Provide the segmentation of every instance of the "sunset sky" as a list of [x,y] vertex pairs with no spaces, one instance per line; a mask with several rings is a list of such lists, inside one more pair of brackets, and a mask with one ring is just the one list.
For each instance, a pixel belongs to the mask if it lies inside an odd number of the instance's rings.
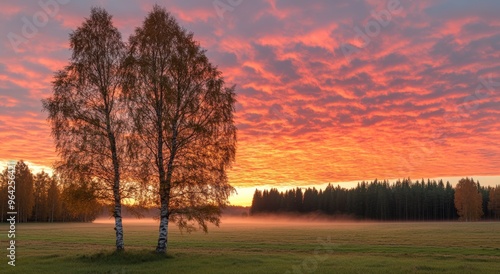
[[67,64],[70,55],[68,39],[70,33],[89,16],[91,6],[101,6],[113,15],[114,24],[121,31],[125,42],[156,2],[170,11],[186,29],[192,31],[212,62],[222,71],[228,84],[237,84],[236,124],[238,129],[238,150],[235,164],[229,175],[230,181],[242,194],[231,199],[234,204],[249,205],[253,189],[273,186],[282,188],[339,183],[378,179],[419,178],[449,178],[458,181],[457,177],[473,176],[486,185],[500,184],[500,0],[434,0],[430,1],[392,0],[312,1],[256,0],[100,1],[55,0],[32,1],[17,1],[2,1],[0,13],[0,161],[24,159],[35,168],[48,170],[57,157],[41,100],[51,95],[51,82],[54,72]]

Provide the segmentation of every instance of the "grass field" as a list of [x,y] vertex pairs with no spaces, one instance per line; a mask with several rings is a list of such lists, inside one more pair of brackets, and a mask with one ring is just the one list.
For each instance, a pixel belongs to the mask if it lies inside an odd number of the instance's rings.
[[485,222],[473,223],[446,222],[442,223],[352,223],[274,222],[270,221],[252,222],[247,220],[227,220],[218,228],[211,228],[208,234],[197,232],[190,234],[182,234],[173,226],[169,232],[169,248],[167,257],[153,254],[157,235],[157,225],[153,222],[125,222],[125,233],[126,253],[113,255],[113,225],[109,223],[79,224],[18,224],[16,235],[16,267],[7,266],[7,228],[5,224],[0,225],[3,254],[0,267],[0,273],[294,273],[500,273],[500,223]]

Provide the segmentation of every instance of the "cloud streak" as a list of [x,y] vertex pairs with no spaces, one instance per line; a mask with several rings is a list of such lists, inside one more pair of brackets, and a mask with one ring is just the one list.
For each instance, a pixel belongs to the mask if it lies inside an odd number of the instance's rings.
[[[313,2],[272,0],[250,1],[244,0],[220,17],[211,1],[166,1],[161,4],[168,8],[186,29],[193,31],[213,63],[219,66],[229,84],[237,84],[237,106],[236,121],[239,132],[237,159],[229,179],[236,186],[277,185],[305,185],[379,178],[499,175],[500,159],[500,58],[500,4],[496,1],[368,1],[317,1]],[[20,45],[18,51],[12,48],[7,34],[22,32],[23,18],[30,18],[42,8],[32,1],[9,3],[2,11],[0,69],[0,160],[21,158],[39,165],[50,166],[56,158],[45,114],[41,112],[41,99],[50,95],[53,72],[65,65],[70,54],[68,50],[68,34],[88,16],[91,6],[103,5],[112,15],[125,40],[141,22],[155,1],[69,1],[32,37]],[[356,50],[346,57],[345,44]],[[390,12],[389,6],[397,4],[397,12]],[[363,41],[362,31],[369,42]]]

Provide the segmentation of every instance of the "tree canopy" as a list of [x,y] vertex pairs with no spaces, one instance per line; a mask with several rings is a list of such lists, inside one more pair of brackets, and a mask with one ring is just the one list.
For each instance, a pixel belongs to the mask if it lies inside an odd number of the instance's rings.
[[234,160],[236,145],[236,129],[233,118],[235,99],[234,87],[226,87],[222,74],[217,68],[210,63],[203,50],[192,34],[183,29],[165,9],[155,6],[143,23],[129,39],[129,54],[126,64],[127,70],[125,90],[130,112],[133,117],[133,131],[142,146],[139,154],[143,161],[141,175],[152,181],[159,195],[160,215],[160,233],[158,241],[157,252],[162,253],[166,252],[167,244],[168,220],[175,220],[181,229],[191,230],[196,222],[206,232],[208,221],[218,225],[220,218],[220,208],[227,205],[228,197],[234,190],[228,182],[226,171]]
[[467,221],[474,221],[480,219],[483,214],[483,199],[482,195],[479,191],[478,185],[473,179],[465,178],[460,180],[456,186],[455,193],[455,206],[460,217],[460,219]]
[[51,124],[52,132],[61,161],[57,165],[58,171],[71,177],[86,181],[99,181],[102,185],[103,193],[111,194],[109,200],[114,207],[113,215],[115,219],[116,239],[116,250],[124,250],[121,210],[122,189],[120,185],[123,174],[124,164],[128,159],[127,150],[126,127],[127,123],[124,105],[120,97],[122,78],[121,68],[125,53],[125,45],[121,40],[121,33],[112,25],[112,17],[102,8],[92,8],[90,17],[70,35],[70,46],[72,53],[69,65],[56,73],[53,83],[53,96],[43,101],[44,109],[49,113],[48,120]]
[[181,27],[170,13],[157,4],[131,36],[128,45],[122,42],[120,32],[112,25],[112,17],[102,8],[92,8],[90,17],[70,35],[71,58],[68,66],[56,73],[53,83],[53,96],[43,101],[61,161],[56,165],[58,172],[79,182],[80,186],[69,184],[70,193],[76,197],[84,197],[85,190],[93,189],[107,197],[107,201],[114,206],[117,250],[124,250],[121,205],[124,196],[138,202],[148,201],[156,204],[160,209],[160,225],[157,252],[165,254],[167,247],[168,222],[173,219],[181,229],[193,230],[197,225],[207,232],[207,223],[220,224],[221,209],[228,204],[228,197],[235,189],[229,184],[226,172],[234,160],[236,148],[236,129],[234,121],[235,88],[226,86],[222,73],[217,67],[211,64],[203,50],[192,34]]

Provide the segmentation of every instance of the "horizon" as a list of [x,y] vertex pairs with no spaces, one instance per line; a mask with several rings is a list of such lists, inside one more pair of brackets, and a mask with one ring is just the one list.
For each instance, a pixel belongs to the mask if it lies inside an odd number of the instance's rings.
[[[241,194],[230,198],[231,203],[248,206],[255,189],[271,188],[320,187],[330,183],[346,186],[360,182],[393,178],[442,179],[454,185],[463,177],[478,178],[483,186],[500,185],[500,73],[498,69],[500,36],[498,32],[500,3],[492,1],[465,2],[461,1],[402,1],[358,1],[343,5],[333,1],[295,4],[276,1],[243,1],[227,10],[218,10],[212,1],[202,3],[171,1],[163,4],[206,50],[211,62],[220,68],[228,84],[236,84],[237,103],[235,121],[238,131],[236,162],[228,173],[229,181]],[[68,37],[89,15],[91,6],[99,4],[108,11],[125,41],[152,8],[154,1],[120,3],[93,1],[84,2],[66,1],[51,13],[36,2],[19,1],[4,4],[0,36],[4,38],[0,66],[0,163],[3,169],[7,160],[25,160],[33,170],[51,172],[51,164],[58,159],[41,101],[52,94],[51,83],[55,71],[64,68],[70,55]],[[33,22],[33,15],[46,12],[46,22]]]
[[[236,193],[231,195],[229,199],[230,206],[237,206],[250,207],[252,204],[252,199],[256,189],[261,190],[275,188],[281,192],[298,188],[306,189],[309,188],[316,188],[317,190],[324,189],[329,185],[338,186],[348,189],[355,188],[358,183],[364,182],[368,183],[372,182],[376,179],[380,181],[387,181],[392,184],[399,180],[405,179],[405,177],[400,178],[384,179],[375,178],[375,179],[344,182],[328,182],[320,184],[314,184],[288,185],[272,186],[274,185],[265,184],[257,186],[235,186]],[[424,180],[438,181],[441,180],[446,184],[448,181],[454,188],[460,179],[469,178],[474,179],[475,182],[479,182],[481,186],[492,187],[500,186],[500,176],[466,176],[462,177],[458,176],[453,177],[439,177],[431,178],[427,177],[419,178],[410,178],[412,182]],[[29,166],[32,173],[35,174],[41,172],[45,172],[52,176],[53,174],[53,170],[47,167],[34,165],[28,161],[24,162]],[[0,166],[6,166],[7,162],[0,162]]]

